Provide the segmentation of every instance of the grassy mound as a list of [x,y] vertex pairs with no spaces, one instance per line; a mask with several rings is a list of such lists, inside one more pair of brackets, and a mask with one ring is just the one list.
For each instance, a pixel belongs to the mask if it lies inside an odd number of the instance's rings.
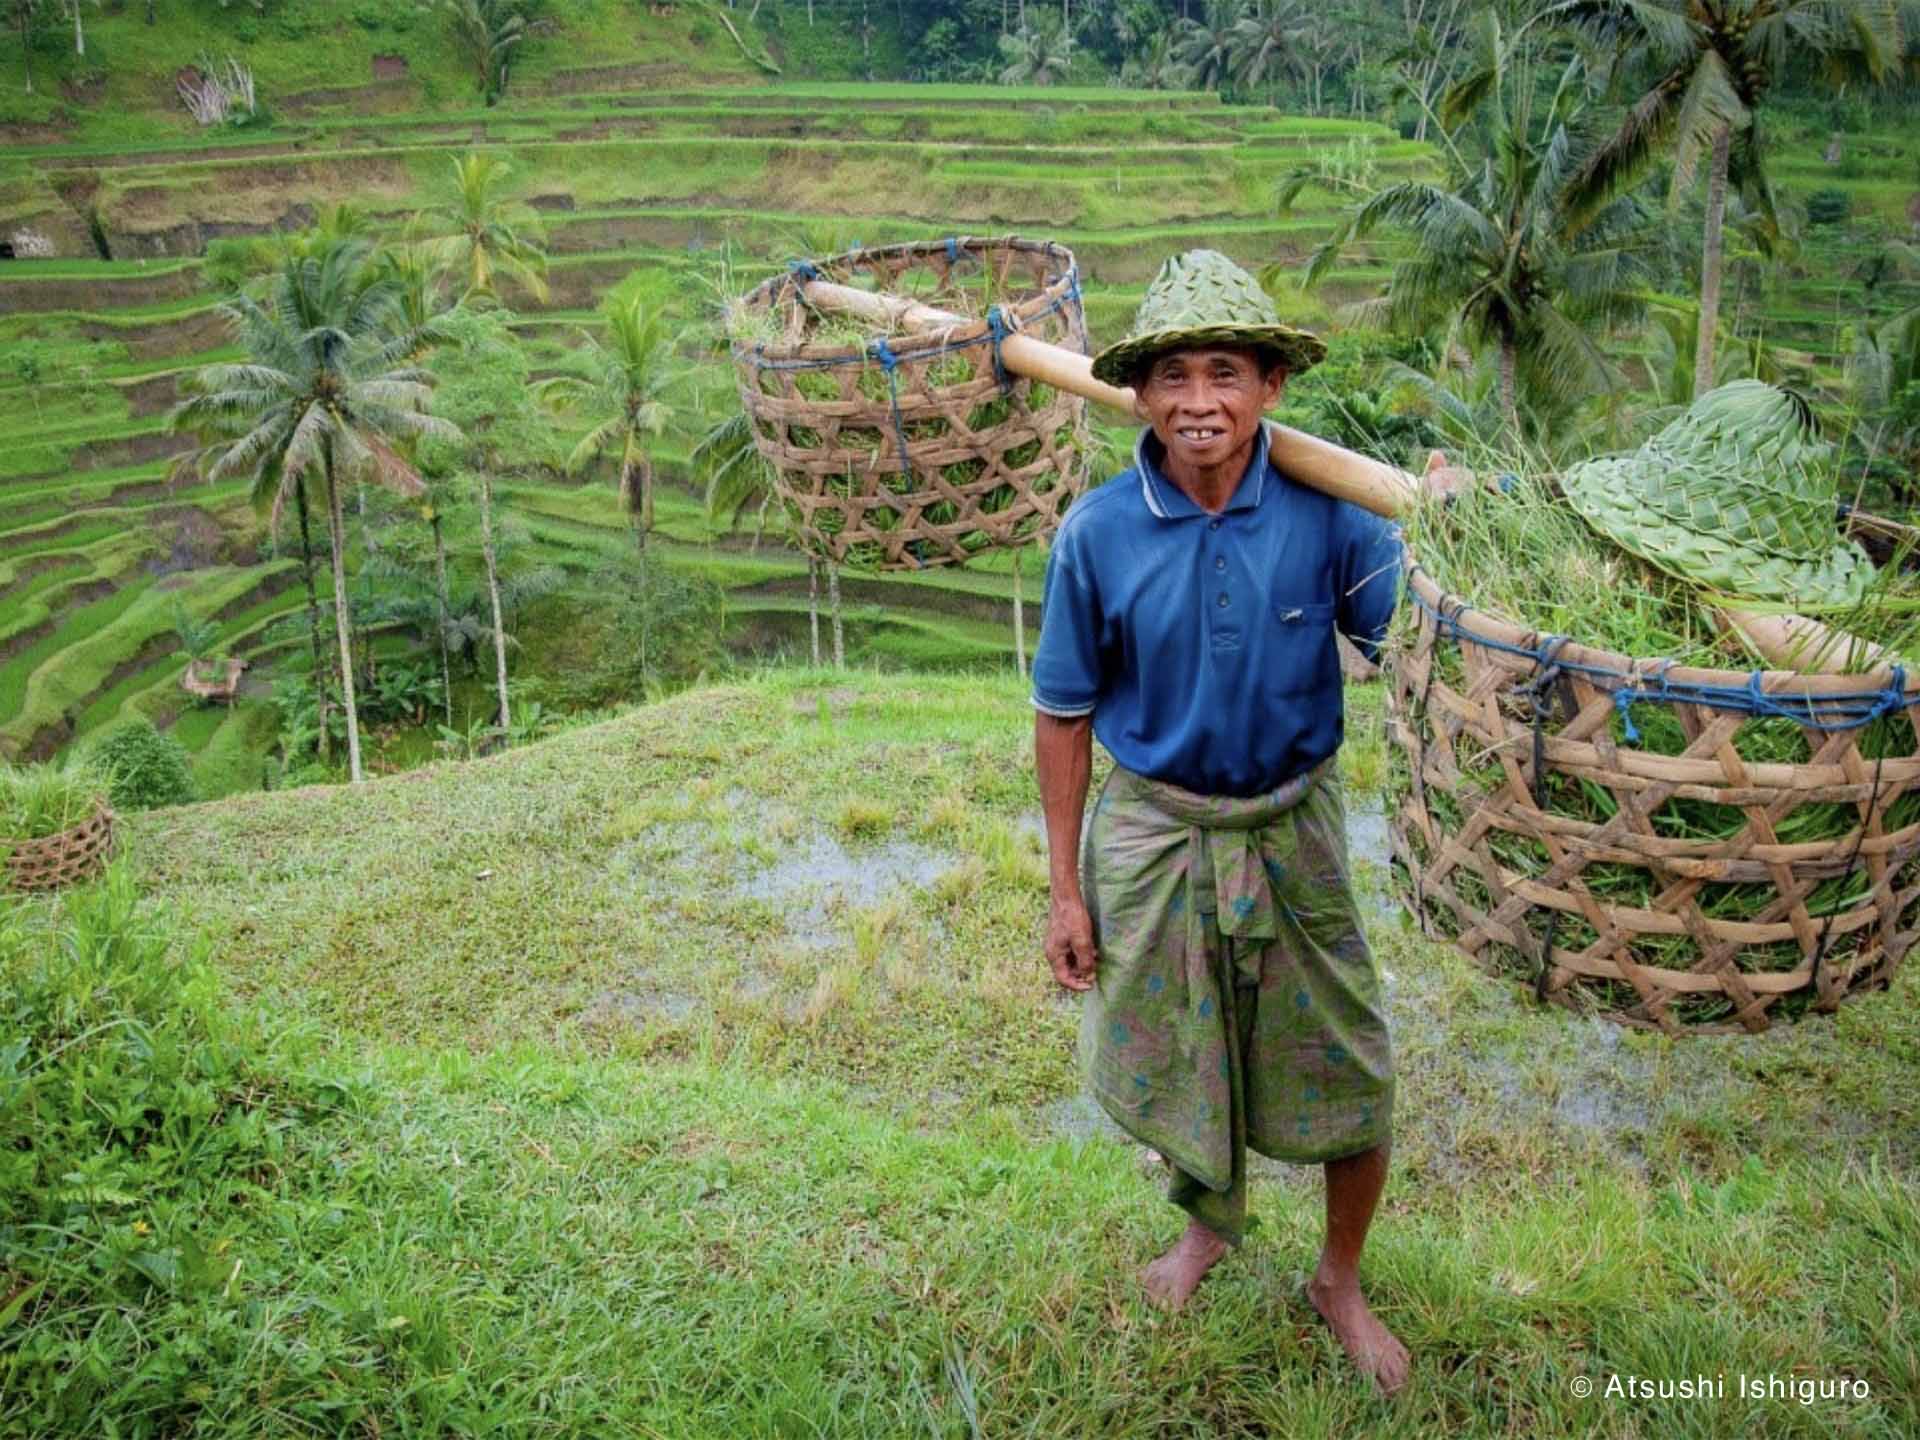
[[[1919,1421],[1920,1344],[1902,1316],[1920,1265],[1914,1099],[1900,1072],[1920,1051],[1912,988],[1756,1044],[1673,1043],[1528,1011],[1367,906],[1385,971],[1401,1074],[1396,1169],[1366,1262],[1374,1301],[1416,1354],[1415,1386],[1393,1407],[1359,1386],[1299,1295],[1321,1226],[1317,1183],[1262,1165],[1253,1186],[1260,1227],[1187,1315],[1169,1322],[1139,1300],[1137,1267],[1179,1227],[1155,1174],[1073,1102],[1072,1012],[1042,979],[1026,706],[1012,685],[793,675],[679,699],[491,761],[364,788],[239,799],[136,817],[131,868],[100,892],[10,913],[0,931],[0,997],[14,1038],[0,1061],[0,1430],[49,1435],[451,1433],[828,1436],[1422,1434],[1578,1436],[1606,1424],[1606,1377],[1726,1373],[1725,1399],[1634,1401],[1630,1433],[1908,1435]],[[1742,1395],[1739,1375],[1858,1380],[1850,1398],[1800,1403]],[[1378,888],[1359,785],[1352,805],[1363,895]]]

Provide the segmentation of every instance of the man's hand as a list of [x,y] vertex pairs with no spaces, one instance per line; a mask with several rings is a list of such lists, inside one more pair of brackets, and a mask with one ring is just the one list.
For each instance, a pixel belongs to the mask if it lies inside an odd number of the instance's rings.
[[1077,897],[1063,899],[1055,896],[1051,901],[1045,945],[1045,954],[1057,982],[1069,991],[1084,992],[1093,986],[1097,965],[1097,955],[1090,918],[1083,900]]

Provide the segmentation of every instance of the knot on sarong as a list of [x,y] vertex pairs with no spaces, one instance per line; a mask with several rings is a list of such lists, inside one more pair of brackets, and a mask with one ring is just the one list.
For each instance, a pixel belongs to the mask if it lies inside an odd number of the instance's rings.
[[[1222,936],[1242,943],[1235,947],[1235,981],[1242,985],[1258,984],[1260,946],[1281,936],[1274,873],[1289,858],[1275,842],[1273,828],[1293,811],[1316,787],[1335,762],[1330,759],[1271,791],[1252,797],[1204,796],[1165,782],[1128,775],[1129,782],[1149,805],[1165,817],[1169,829],[1185,828],[1188,853],[1185,905],[1189,928],[1210,923]],[[1208,1015],[1217,1007],[1197,1012]],[[1191,950],[1197,954],[1197,936]]]
[[1258,831],[1231,829],[1211,830],[1194,827],[1191,844],[1206,846],[1212,874],[1217,928],[1226,937],[1245,940],[1269,940],[1278,939],[1277,903],[1267,862],[1258,843]]

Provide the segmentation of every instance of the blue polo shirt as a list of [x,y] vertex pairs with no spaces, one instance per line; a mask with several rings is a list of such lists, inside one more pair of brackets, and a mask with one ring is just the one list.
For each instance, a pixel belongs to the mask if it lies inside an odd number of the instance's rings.
[[1092,714],[1094,733],[1122,767],[1202,793],[1244,797],[1269,791],[1331,756],[1344,738],[1342,676],[1335,640],[1336,627],[1372,658],[1398,599],[1400,540],[1393,523],[1285,478],[1269,463],[1264,425],[1252,460],[1222,514],[1210,517],[1159,471],[1160,445],[1146,429],[1136,443],[1134,468],[1075,501],[1053,539],[1044,588],[1042,633],[1033,668],[1033,704],[1060,718]]

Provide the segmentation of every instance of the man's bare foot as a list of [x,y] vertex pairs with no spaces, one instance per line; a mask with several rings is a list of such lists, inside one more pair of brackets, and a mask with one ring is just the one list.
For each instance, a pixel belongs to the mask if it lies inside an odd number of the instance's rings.
[[1356,1367],[1372,1379],[1384,1394],[1392,1396],[1404,1386],[1410,1375],[1410,1357],[1406,1347],[1375,1317],[1359,1287],[1357,1276],[1331,1277],[1323,1268],[1307,1285],[1308,1297]]
[[1144,1284],[1149,1300],[1171,1311],[1177,1311],[1186,1303],[1204,1276],[1229,1250],[1227,1242],[1195,1219],[1172,1248],[1149,1265],[1144,1272]]

